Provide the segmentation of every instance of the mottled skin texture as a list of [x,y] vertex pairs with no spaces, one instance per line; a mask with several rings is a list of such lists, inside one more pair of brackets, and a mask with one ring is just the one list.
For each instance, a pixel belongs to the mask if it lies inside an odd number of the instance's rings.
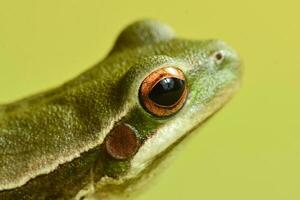
[[[218,40],[195,41],[176,38],[174,33],[168,26],[156,21],[147,20],[137,22],[126,28],[120,35],[114,47],[106,58],[82,74],[59,87],[0,107],[0,199],[27,199],[106,199],[114,197],[124,197],[131,193],[134,186],[139,184],[160,162],[183,137],[221,107],[232,95],[237,87],[240,76],[239,60],[235,52],[223,42]],[[138,97],[139,86],[145,77],[154,70],[166,65],[179,67],[185,75],[189,93],[187,100],[182,109],[171,117],[163,118],[155,117],[145,111],[139,102]],[[117,123],[126,123],[135,128],[139,137],[143,144],[136,156],[131,159],[119,161],[108,156],[104,149],[103,144],[105,137]],[[218,64],[213,54],[221,51],[224,55],[224,60]],[[163,142],[157,143],[161,136]]]

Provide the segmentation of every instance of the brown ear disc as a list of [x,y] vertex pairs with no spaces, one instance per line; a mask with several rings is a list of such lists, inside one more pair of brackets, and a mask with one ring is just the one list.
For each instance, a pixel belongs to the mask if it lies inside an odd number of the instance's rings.
[[156,116],[161,117],[169,116],[177,112],[183,106],[186,99],[188,93],[187,89],[185,76],[181,70],[175,67],[166,66],[168,67],[163,67],[153,72],[145,78],[140,87],[139,92],[139,96],[140,102],[145,109],[150,113]]
[[118,160],[125,160],[131,158],[137,151],[140,145],[140,142],[136,135],[135,131],[133,128],[126,124],[120,124],[116,126],[115,126],[106,138],[105,141],[105,147],[108,154],[114,158]]

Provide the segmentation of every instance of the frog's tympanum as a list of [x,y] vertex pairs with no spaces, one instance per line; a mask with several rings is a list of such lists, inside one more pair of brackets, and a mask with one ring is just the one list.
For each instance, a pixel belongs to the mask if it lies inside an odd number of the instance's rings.
[[194,129],[226,103],[237,89],[240,76],[240,61],[235,51],[221,40],[209,40],[199,41],[177,38],[170,27],[160,22],[152,20],[135,22],[122,31],[110,53],[100,62],[77,77],[58,87],[12,103],[0,106],[0,200],[31,200],[82,199],[111,199],[127,197],[147,182],[171,151]]

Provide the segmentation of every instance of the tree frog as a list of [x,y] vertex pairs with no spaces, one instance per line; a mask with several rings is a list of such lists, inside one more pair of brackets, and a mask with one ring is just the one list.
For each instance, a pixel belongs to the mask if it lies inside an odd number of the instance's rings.
[[185,137],[225,104],[235,92],[238,87],[241,74],[240,60],[236,52],[221,40],[209,40],[199,41],[177,38],[174,32],[167,24],[154,20],[141,20],[130,25],[122,31],[106,58],[77,77],[53,89],[4,105],[0,105],[0,200],[47,200],[70,199],[80,200],[87,199],[117,199],[129,196],[148,182],[162,162]]

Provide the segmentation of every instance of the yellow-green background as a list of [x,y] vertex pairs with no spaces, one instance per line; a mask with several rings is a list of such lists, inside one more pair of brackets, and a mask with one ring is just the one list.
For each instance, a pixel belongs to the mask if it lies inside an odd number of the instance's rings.
[[158,0],[145,1],[63,0],[0,0],[0,102],[6,102],[56,85],[78,74],[105,56],[119,32],[126,24],[141,18],[155,18],[170,23],[181,37],[193,39],[222,38],[237,49],[244,61],[244,75],[242,88],[234,100],[189,139],[168,168],[137,200],[169,199],[174,200],[188,199],[223,200],[300,200],[300,194],[300,47],[300,2],[291,0],[279,1],[271,0],[267,1],[257,0],[248,1],[230,0],[223,1],[201,0],[168,1]]

